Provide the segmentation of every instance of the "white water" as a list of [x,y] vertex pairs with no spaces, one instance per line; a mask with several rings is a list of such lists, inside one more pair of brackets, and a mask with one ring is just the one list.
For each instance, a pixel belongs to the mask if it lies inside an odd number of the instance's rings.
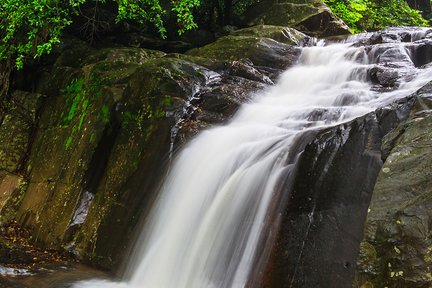
[[[74,287],[108,288],[113,287],[138,288],[204,288],[245,287],[265,222],[274,187],[287,168],[286,163],[294,137],[307,130],[335,125],[365,114],[400,97],[409,95],[432,79],[432,70],[410,68],[412,81],[400,80],[400,88],[394,92],[379,93],[371,91],[371,84],[366,81],[366,71],[371,65],[363,47],[354,48],[347,44],[338,44],[325,47],[304,48],[299,64],[283,73],[276,85],[256,96],[252,103],[244,105],[228,125],[204,131],[179,154],[160,192],[159,197],[146,225],[129,266],[129,278],[121,283],[97,280],[78,283]],[[320,117],[311,117],[311,113],[318,109],[326,112]],[[404,47],[400,46],[401,51],[405,53]]]

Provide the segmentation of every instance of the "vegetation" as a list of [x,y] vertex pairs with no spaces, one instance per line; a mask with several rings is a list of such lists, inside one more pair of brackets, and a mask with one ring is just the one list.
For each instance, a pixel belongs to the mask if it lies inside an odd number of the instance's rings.
[[[60,37],[64,29],[72,23],[71,17],[80,13],[80,6],[88,2],[98,2],[115,1],[118,9],[117,21],[128,20],[133,20],[140,24],[149,24],[153,25],[158,29],[161,36],[164,37],[166,33],[164,25],[163,16],[167,13],[158,0],[53,0],[4,0],[0,6],[0,60],[4,60],[9,59],[13,60],[17,68],[22,68],[24,61],[27,57],[37,58],[44,54],[49,53],[54,45],[60,42]],[[187,30],[197,28],[192,15],[192,9],[200,5],[200,0],[182,0],[180,1],[173,1],[171,9],[176,15],[179,26],[179,33],[183,33]]]
[[[130,21],[136,24],[155,28],[161,37],[166,37],[167,33],[166,22],[175,19],[178,33],[182,34],[186,31],[197,27],[194,16],[202,23],[207,23],[214,26],[232,25],[233,19],[242,15],[248,6],[261,0],[115,0],[2,0],[0,4],[0,107],[4,102],[9,91],[11,72],[15,69],[22,69],[25,63],[29,63],[43,55],[50,53],[54,45],[59,44],[62,33],[78,17],[87,18],[89,26],[96,27],[98,6],[107,6],[116,11],[116,21]],[[355,32],[380,29],[388,26],[401,25],[427,25],[426,21],[421,17],[418,11],[410,8],[405,0],[324,0],[351,28]],[[93,34],[96,29],[91,29]],[[196,9],[200,5],[201,10]]]
[[[61,36],[66,27],[72,23],[72,17],[80,15],[80,7],[86,4],[116,4],[118,13],[117,21],[131,20],[139,24],[151,25],[157,28],[161,37],[165,37],[166,33],[163,18],[167,13],[159,0],[1,0],[0,6],[0,104],[4,102],[8,92],[11,72],[15,68],[22,69],[25,62],[29,62],[51,52],[53,45],[58,44]],[[191,11],[200,4],[200,0],[180,0],[171,2],[170,6],[165,5],[175,14],[177,20],[179,34],[196,27]]]
[[420,11],[410,8],[410,7],[405,0],[323,0],[332,10],[338,16],[356,33],[364,31],[377,30],[392,26],[425,26],[428,24],[426,20],[422,18]]

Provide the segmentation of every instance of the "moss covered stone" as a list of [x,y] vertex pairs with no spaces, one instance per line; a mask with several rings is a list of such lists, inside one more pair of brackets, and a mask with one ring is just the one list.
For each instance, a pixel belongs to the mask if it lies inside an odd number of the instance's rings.
[[300,49],[296,47],[279,42],[269,38],[250,36],[240,36],[230,35],[219,39],[213,43],[203,47],[190,50],[187,54],[195,56],[204,57],[221,60],[232,61],[236,61],[244,59],[249,59],[255,66],[261,66],[272,67],[278,69],[285,69],[295,62],[300,53]]
[[47,92],[50,96],[44,108],[39,125],[39,131],[35,139],[30,155],[27,172],[29,176],[29,187],[18,212],[19,221],[32,229],[35,240],[49,247],[59,247],[64,244],[68,235],[68,230],[77,204],[87,184],[90,166],[96,149],[106,133],[113,125],[112,121],[115,108],[123,99],[128,80],[138,67],[151,58],[161,56],[165,53],[136,48],[114,48],[93,52],[89,50],[90,55],[82,55],[81,67],[70,67],[64,57],[60,57],[53,68],[51,80],[45,79],[47,84],[39,86],[41,90]]
[[36,115],[42,99],[42,95],[18,91],[13,94],[11,102],[6,112],[4,112],[0,128],[0,170],[5,170],[10,172],[14,172],[22,168],[22,163],[27,155],[27,151],[31,141],[31,137],[36,120]]
[[284,43],[290,45],[301,46],[309,41],[310,41],[310,37],[299,31],[295,29],[283,26],[265,25],[259,25],[251,27],[237,30],[233,31],[230,35],[235,36],[248,36],[259,37],[270,38],[279,42]]
[[259,2],[255,5],[251,6],[246,12],[245,23],[251,26],[260,24],[286,26],[293,27],[305,33],[313,36],[322,37],[346,34],[350,33],[349,29],[341,20],[334,16],[330,9],[320,0],[303,1],[295,0],[280,0],[278,1],[267,1]]
[[[431,112],[432,102],[426,98],[419,98],[417,106],[412,112],[408,120],[396,129],[399,135],[396,139],[391,133],[384,141],[384,147],[393,146],[382,168],[375,187],[364,230],[364,237],[361,247],[357,270],[357,277],[354,287],[373,287],[377,288],[386,287],[429,287],[432,280],[431,274],[432,234],[431,226],[432,214],[432,116]],[[393,144],[385,143],[389,141]]]

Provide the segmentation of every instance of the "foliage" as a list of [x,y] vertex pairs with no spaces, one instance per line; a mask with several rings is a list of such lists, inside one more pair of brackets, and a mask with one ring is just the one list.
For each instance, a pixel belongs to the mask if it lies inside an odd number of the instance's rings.
[[377,30],[392,26],[427,26],[427,21],[421,17],[420,11],[410,8],[405,0],[323,0],[332,10],[336,14],[355,32]]
[[[103,3],[113,1],[117,4],[118,10],[117,21],[132,20],[140,24],[150,24],[156,27],[163,38],[166,33],[163,19],[166,13],[159,0],[2,0],[0,6],[0,61],[13,61],[18,69],[23,67],[24,62],[32,58],[38,58],[42,55],[50,53],[54,45],[60,42],[60,38],[64,29],[72,23],[72,16],[79,14],[79,7],[86,3]],[[171,11],[176,15],[180,34],[196,27],[191,11],[200,4],[200,0],[177,0],[171,2]]]
[[59,5],[53,1],[35,0],[31,1],[15,0],[4,0],[0,7],[0,35],[1,39],[0,46],[0,60],[8,59],[10,57],[14,58],[17,68],[22,68],[25,57],[30,55],[36,58],[46,53],[50,53],[53,45],[60,42],[59,38],[63,29],[71,23],[69,10],[79,6],[85,0],[69,0],[67,5]]

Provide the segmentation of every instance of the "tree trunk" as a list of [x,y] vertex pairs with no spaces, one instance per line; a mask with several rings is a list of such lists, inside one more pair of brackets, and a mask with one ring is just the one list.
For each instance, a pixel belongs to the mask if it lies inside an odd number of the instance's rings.
[[10,93],[10,83],[11,79],[12,67],[11,63],[9,59],[1,61],[0,62],[0,125],[2,125],[4,118],[6,112],[8,108],[8,104]]
[[11,72],[12,72],[10,60],[9,59],[1,61],[0,62],[0,107],[2,111],[6,103],[8,98],[10,86]]
[[226,25],[231,25],[232,23],[233,18],[232,15],[232,0],[224,0],[224,7],[223,20],[223,24]]

